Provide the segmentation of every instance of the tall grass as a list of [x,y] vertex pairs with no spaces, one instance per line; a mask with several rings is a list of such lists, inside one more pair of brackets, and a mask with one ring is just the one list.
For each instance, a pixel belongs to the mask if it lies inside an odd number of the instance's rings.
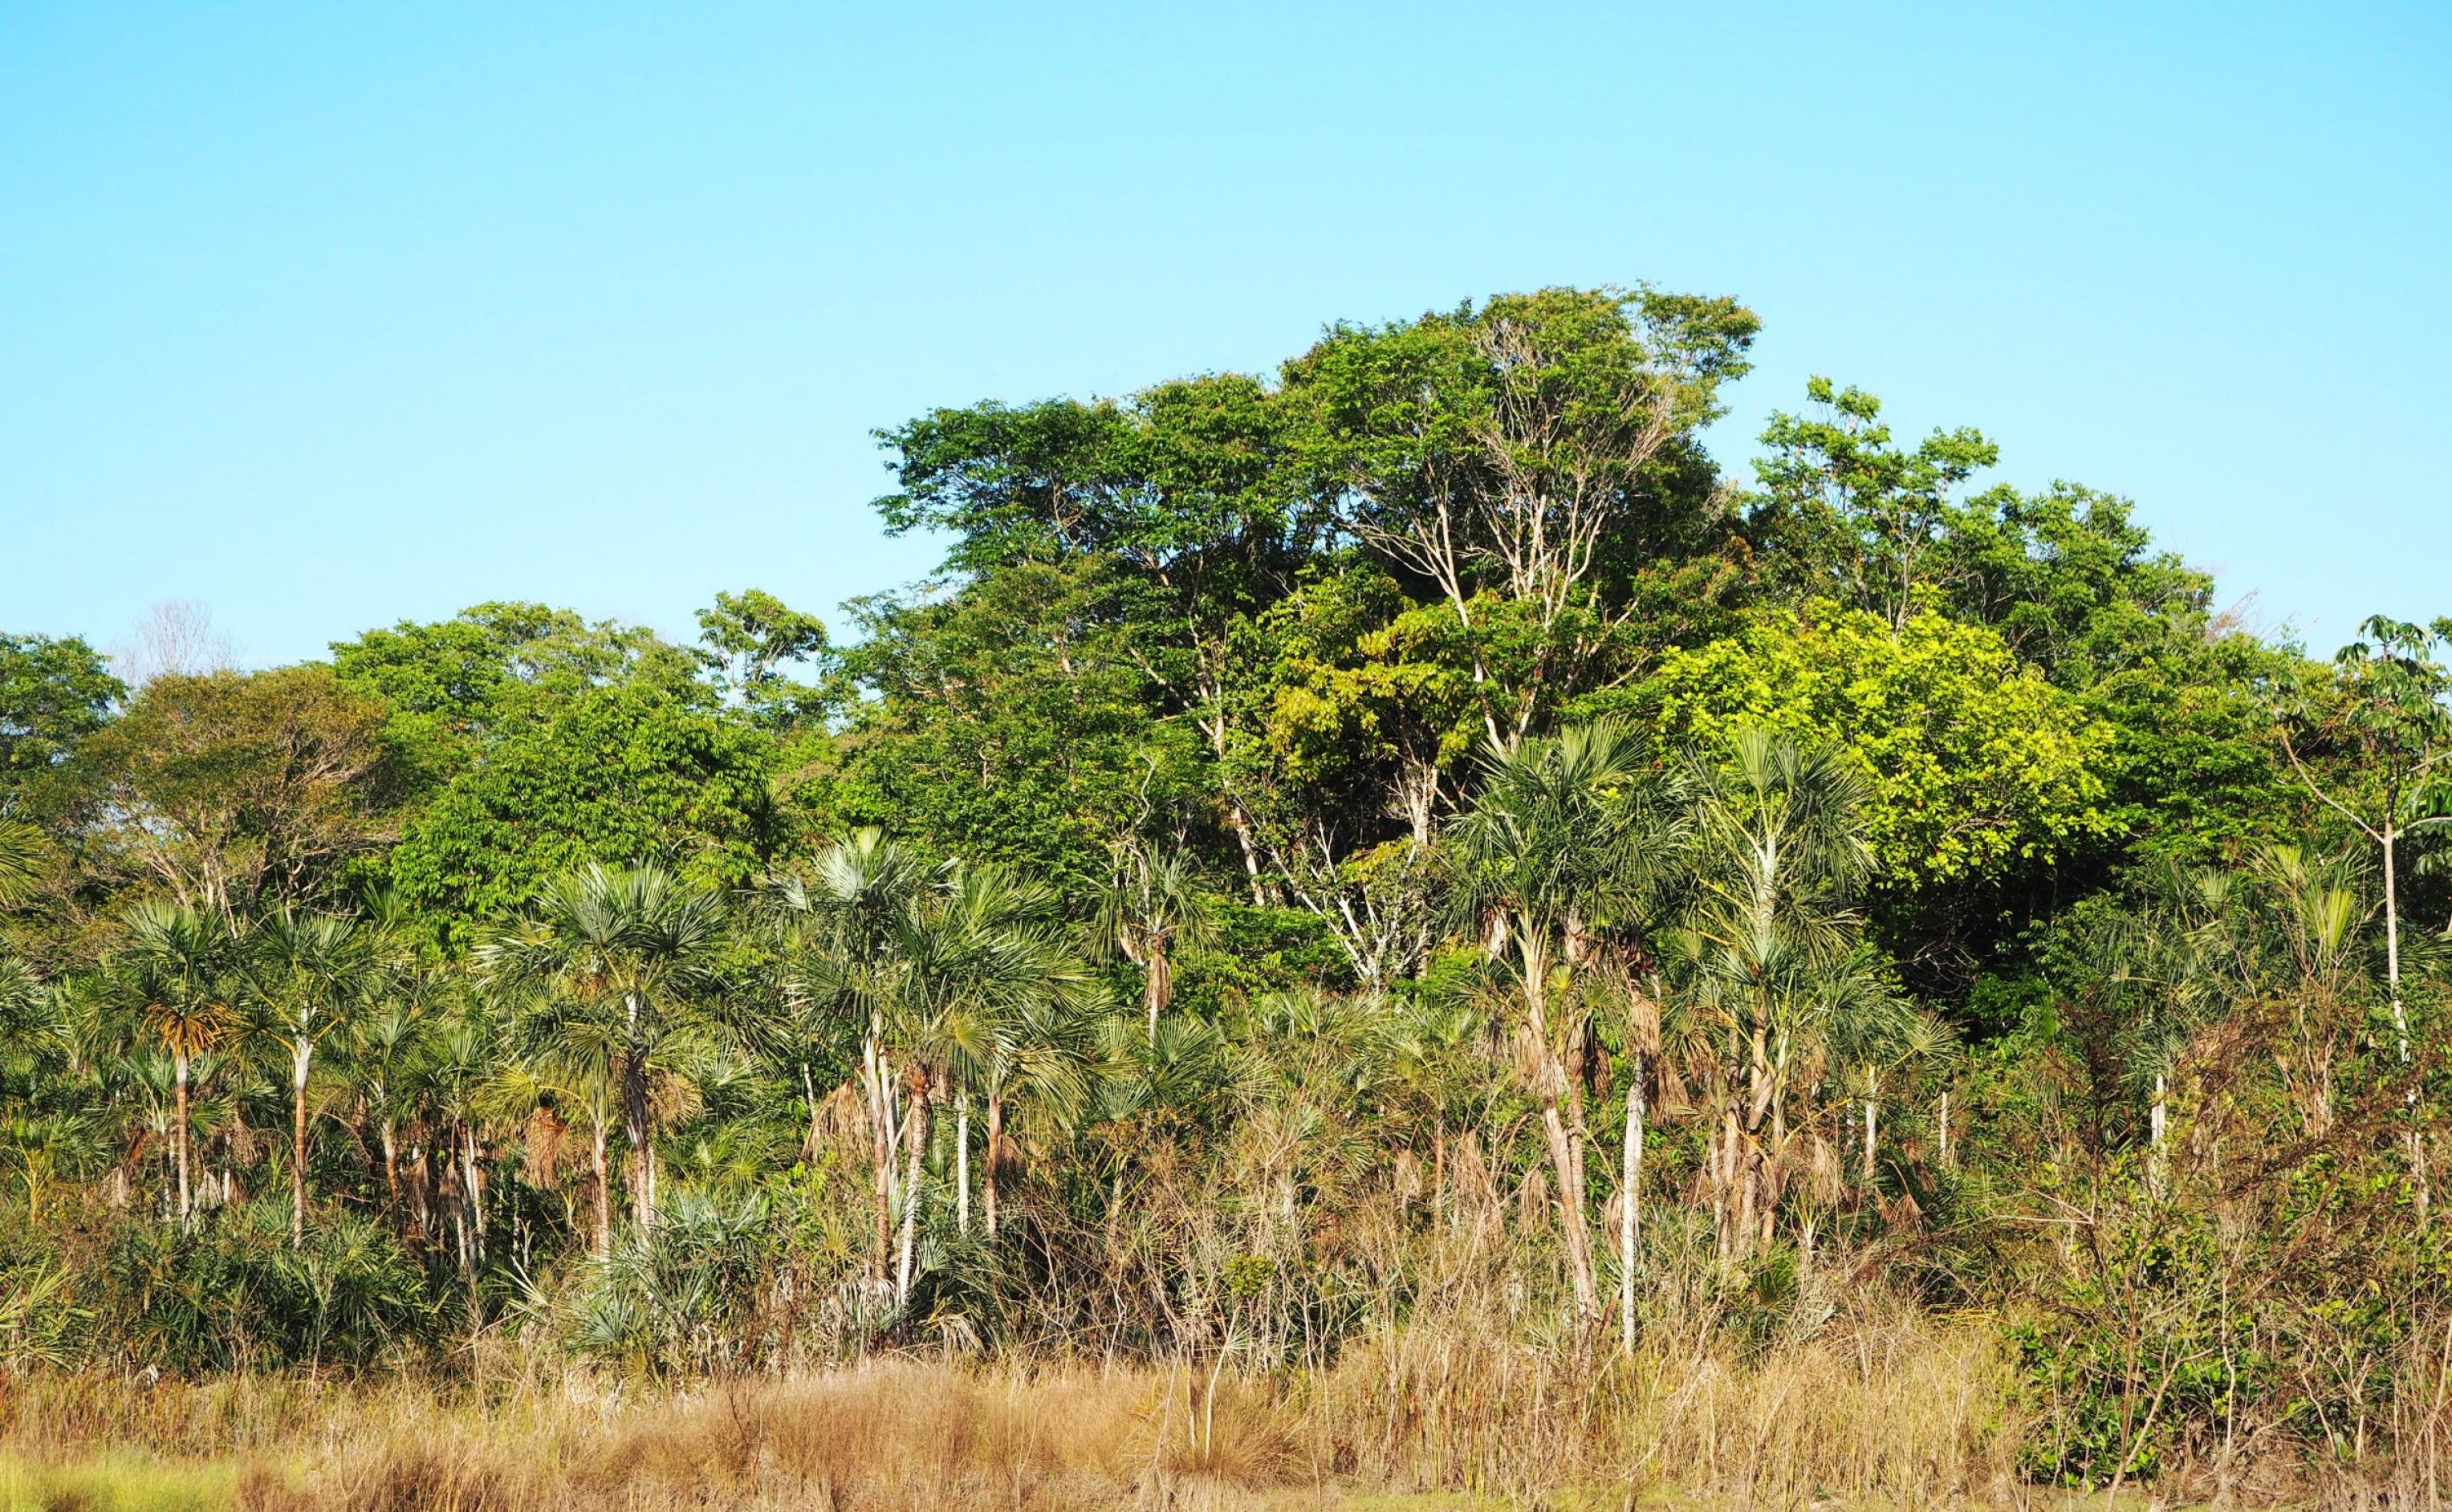
[[[1664,1488],[1796,1505],[1824,1497],[1901,1504],[2009,1494],[2013,1425],[2003,1416],[2003,1367],[1987,1333],[1919,1325],[1908,1312],[1877,1309],[1809,1342],[1776,1347],[1756,1359],[1657,1350],[1592,1363],[1425,1326],[1368,1343],[1325,1370],[1250,1372],[1216,1357],[1109,1367],[1089,1360],[1043,1366],[900,1358],[797,1377],[744,1380],[670,1392],[617,1386],[579,1372],[527,1372],[505,1361],[487,1384],[436,1387],[403,1379],[361,1386],[275,1377],[146,1385],[100,1376],[36,1378],[10,1397],[0,1435],[20,1471],[66,1486],[95,1455],[148,1454],[161,1465],[211,1465],[199,1505],[387,1512],[414,1507],[535,1512],[623,1507],[1025,1508],[1317,1505],[1393,1497],[1432,1505],[1618,1504]],[[118,1505],[100,1496],[30,1505]]]

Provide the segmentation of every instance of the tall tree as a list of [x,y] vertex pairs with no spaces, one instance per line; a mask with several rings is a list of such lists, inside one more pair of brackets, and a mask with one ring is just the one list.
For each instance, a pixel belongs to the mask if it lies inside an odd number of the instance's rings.
[[[2362,623],[2360,638],[2337,654],[2330,686],[2300,686],[2287,695],[2283,712],[2284,750],[2307,791],[2380,849],[2386,936],[2387,986],[2400,1059],[2409,1060],[2409,1027],[2402,991],[2400,851],[2411,837],[2429,836],[2452,825],[2452,793],[2442,769],[2452,754],[2452,677],[2440,658],[2440,648],[2452,646],[2452,619],[2422,627],[2378,615]],[[2301,750],[2310,737],[2342,750],[2350,765],[2341,779],[2326,780]]]
[[267,1033],[281,1041],[289,1060],[292,1124],[290,1172],[293,1247],[304,1247],[307,1193],[308,1081],[315,1052],[328,1038],[348,1029],[379,983],[382,966],[372,927],[360,919],[330,913],[302,913],[287,910],[263,919],[250,933],[247,975],[250,993]]
[[218,1046],[240,1026],[231,999],[240,940],[218,914],[163,899],[139,904],[126,918],[125,942],[108,962],[112,987],[131,1005],[172,1059],[174,1074],[174,1149],[177,1219],[186,1224],[192,1212],[189,1094],[191,1069],[195,1058]]
[[1602,1314],[1591,1243],[1585,1174],[1586,1118],[1580,1090],[1570,1074],[1564,1050],[1574,1026],[1559,1022],[1552,1009],[1571,1000],[1572,974],[1588,960],[1593,935],[1634,897],[1633,883],[1655,859],[1647,851],[1659,816],[1643,787],[1651,770],[1632,731],[1607,721],[1490,751],[1475,805],[1453,826],[1449,835],[1458,912],[1505,964],[1515,1005],[1523,1015],[1515,1031],[1519,1060],[1540,1110],[1579,1322],[1596,1326]]
[[630,1149],[633,1219],[642,1233],[653,1226],[656,1208],[656,1166],[649,1098],[651,1079],[690,1034],[708,1024],[702,1001],[718,983],[724,920],[721,896],[653,865],[617,870],[592,865],[554,879],[541,892],[526,921],[491,938],[480,948],[479,961],[507,985],[539,991],[558,1039],[581,1055],[600,1055],[618,1069],[625,1134]]

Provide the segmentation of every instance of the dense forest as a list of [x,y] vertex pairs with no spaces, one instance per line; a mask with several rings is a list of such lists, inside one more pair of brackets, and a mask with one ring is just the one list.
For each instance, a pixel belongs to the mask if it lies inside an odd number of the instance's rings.
[[[1973,427],[1899,438],[1871,394],[1818,379],[1733,462],[1704,447],[1757,330],[1741,303],[1642,289],[1542,289],[1383,325],[1337,324],[1272,375],[1175,379],[1124,398],[944,407],[876,432],[891,477],[880,523],[944,545],[939,577],[849,604],[832,626],[761,590],[716,596],[695,645],[535,602],[367,630],[316,662],[243,672],[188,652],[114,660],[80,638],[0,635],[0,1365],[23,1401],[95,1381],[470,1381],[507,1358],[644,1392],[801,1376],[878,1356],[1177,1371],[1188,1424],[1196,1386],[1314,1402],[1367,1361],[1388,1443],[1449,1412],[1574,1421],[1594,1443],[1699,1376],[1846,1354],[1869,1401],[1911,1353],[1961,1362],[1999,1473],[2024,1485],[2400,1486],[2427,1476],[2452,1378],[2452,1250],[2429,1211],[2443,1139],[2449,623],[2373,621],[2329,660],[2244,624],[2110,492],[1991,482],[1997,448]],[[1507,1449],[1456,1431],[1397,1470],[1347,1442],[1330,1469],[1421,1484],[1498,1484]]]

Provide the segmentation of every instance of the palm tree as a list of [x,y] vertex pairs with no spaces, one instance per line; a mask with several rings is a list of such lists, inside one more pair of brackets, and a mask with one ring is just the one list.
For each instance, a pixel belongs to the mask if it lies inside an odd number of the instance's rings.
[[1153,1038],[1161,1013],[1171,1005],[1175,987],[1173,957],[1177,949],[1196,949],[1207,943],[1212,935],[1212,915],[1186,857],[1179,852],[1159,853],[1135,839],[1115,846],[1113,874],[1100,892],[1094,943],[1101,952],[1117,952],[1144,972],[1143,1009]]
[[189,1128],[190,1070],[195,1058],[214,1048],[236,1024],[230,1006],[231,970],[239,942],[218,918],[184,905],[155,899],[139,905],[127,918],[125,945],[111,962],[112,976],[121,992],[137,1006],[145,1022],[172,1058],[174,1077],[173,1140],[177,1186],[176,1214],[183,1225],[192,1214]]
[[41,879],[44,847],[41,833],[31,825],[0,819],[0,911],[14,908],[31,898]]
[[631,1190],[634,1222],[643,1233],[654,1224],[656,1174],[650,1104],[651,1079],[682,1037],[705,1026],[699,1005],[716,984],[724,913],[719,896],[652,865],[620,870],[592,865],[549,883],[540,894],[529,921],[484,943],[480,960],[507,986],[533,992],[553,1020],[553,1032],[578,1055],[600,1055],[617,1069],[633,1167]]
[[1517,1038],[1531,1090],[1537,1101],[1559,1205],[1577,1314],[1588,1328],[1601,1317],[1588,1219],[1584,1161],[1586,1124],[1581,1095],[1572,1089],[1561,1047],[1573,1026],[1552,1022],[1552,1007],[1569,1000],[1574,971],[1586,963],[1597,929],[1622,922],[1660,858],[1663,818],[1637,739],[1622,723],[1607,721],[1489,753],[1477,804],[1449,831],[1458,908],[1507,970],[1513,999],[1523,1013]]
[[330,914],[295,914],[287,910],[261,922],[250,937],[249,987],[268,1031],[283,1041],[290,1058],[292,1119],[291,1176],[293,1248],[304,1247],[308,1080],[315,1051],[326,1038],[346,1028],[366,1002],[377,980],[380,964],[372,928],[360,920]]
[[941,1089],[953,1094],[956,1117],[957,1227],[969,1230],[969,1115],[974,1091],[985,1085],[993,1099],[991,1117],[1000,1137],[1002,1099],[1016,1070],[1028,1074],[1058,1064],[1021,1056],[1025,1042],[1055,1010],[1086,1002],[1094,991],[1090,975],[1064,935],[1053,889],[992,865],[959,868],[905,909],[894,939],[896,967],[886,1002],[888,1032],[912,1074],[911,1110],[896,1286],[898,1304],[907,1302],[912,1278],[920,1178],[932,1108]]
[[1900,998],[1861,933],[1851,896],[1869,872],[1871,856],[1859,827],[1866,789],[1854,774],[1827,753],[1808,753],[1764,728],[1749,726],[1732,734],[1725,764],[1696,763],[1697,889],[1687,925],[1675,937],[1698,1011],[1690,1030],[1710,1070],[1719,1116],[1709,1165],[1724,1260],[1742,1260],[1770,1240],[1791,1149],[1790,1102],[1799,1071],[1851,1041],[1873,1042],[1880,1023],[1899,1017]]
[[[771,902],[781,921],[784,1014],[765,1029],[768,1035],[788,1035],[787,1056],[805,1070],[819,1036],[832,1024],[857,1023],[860,1036],[859,1095],[870,1125],[872,1167],[872,1281],[882,1281],[892,1245],[892,1215],[900,1191],[895,1158],[900,1136],[900,1102],[885,1031],[897,937],[907,911],[930,880],[930,868],[876,829],[867,827],[822,849],[806,875],[786,878],[775,888]],[[804,1083],[814,1130],[817,1119],[815,1087]]]

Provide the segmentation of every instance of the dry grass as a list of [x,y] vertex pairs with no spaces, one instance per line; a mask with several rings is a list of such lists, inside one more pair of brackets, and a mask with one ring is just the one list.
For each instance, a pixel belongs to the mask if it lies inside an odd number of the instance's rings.
[[[1044,1369],[884,1359],[837,1372],[660,1393],[610,1388],[584,1375],[511,1376],[485,1389],[395,1383],[357,1387],[278,1377],[151,1386],[89,1377],[30,1382],[0,1416],[0,1445],[28,1475],[70,1476],[98,1455],[149,1454],[154,1465],[212,1467],[195,1505],[364,1512],[801,1507],[847,1509],[1351,1506],[1615,1506],[1695,1494],[1796,1505],[1827,1498],[1884,1505],[2012,1498],[1999,1361],[1984,1332],[1944,1330],[1899,1317],[1839,1325],[1750,1365],[1710,1352],[1652,1352],[1583,1369],[1550,1350],[1490,1344],[1427,1325],[1355,1349],[1332,1371],[1247,1377],[1210,1360],[1165,1368],[1078,1364]],[[107,1494],[23,1504],[109,1507]]]

